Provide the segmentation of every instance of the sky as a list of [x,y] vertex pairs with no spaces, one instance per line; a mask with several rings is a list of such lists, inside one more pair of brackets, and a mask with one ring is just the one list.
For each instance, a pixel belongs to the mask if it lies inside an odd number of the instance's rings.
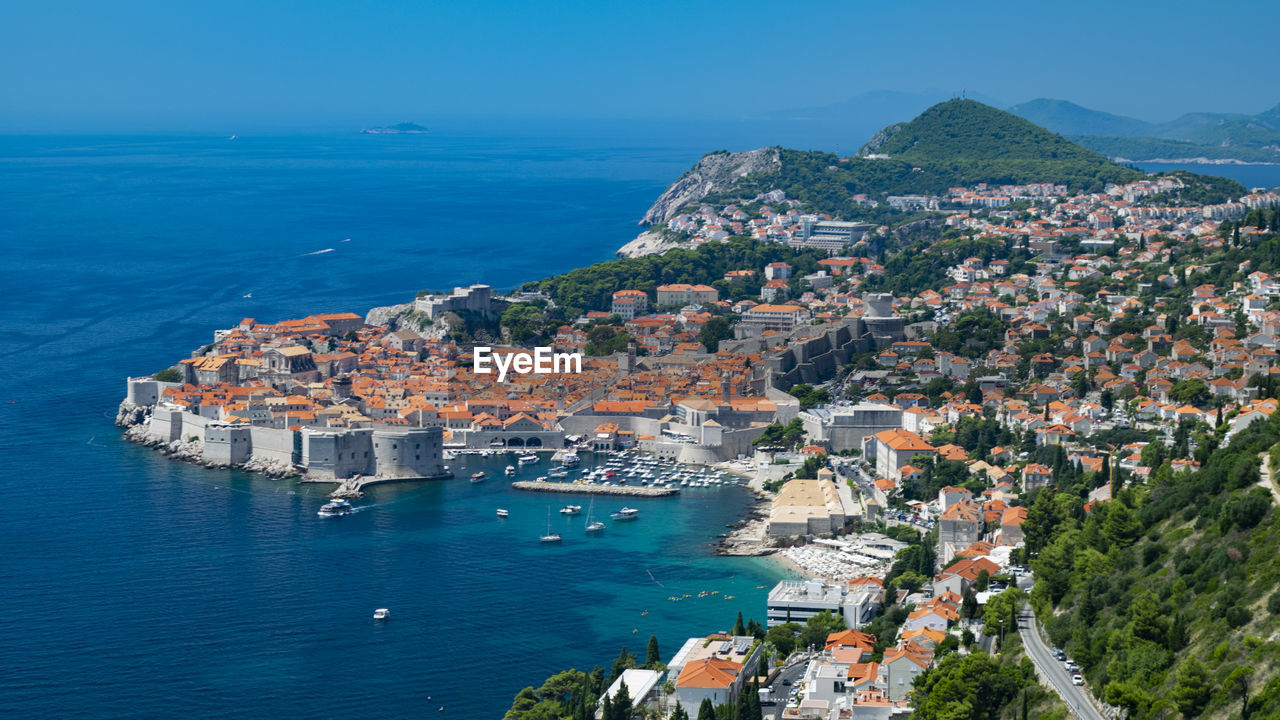
[[170,130],[236,127],[318,128],[414,121],[429,125],[463,119],[584,118],[630,121],[714,122],[832,104],[878,89],[912,93],[972,93],[1006,106],[1040,97],[1066,99],[1088,107],[1159,122],[1189,111],[1258,112],[1280,103],[1274,44],[1252,29],[1278,27],[1280,3],[1270,2],[903,2],[607,1],[502,2],[497,0],[366,2],[240,2],[6,0],[0,11],[0,132]]

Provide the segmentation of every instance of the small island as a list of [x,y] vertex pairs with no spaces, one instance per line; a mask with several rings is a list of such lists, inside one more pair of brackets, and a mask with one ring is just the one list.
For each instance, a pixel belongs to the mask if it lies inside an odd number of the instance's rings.
[[361,130],[361,134],[426,134],[430,133],[430,129],[414,123],[405,122],[389,126],[384,126],[365,128]]

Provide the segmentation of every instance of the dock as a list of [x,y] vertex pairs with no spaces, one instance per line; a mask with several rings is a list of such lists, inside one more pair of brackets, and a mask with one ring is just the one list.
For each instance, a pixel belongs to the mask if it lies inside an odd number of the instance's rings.
[[678,488],[633,487],[615,485],[600,485],[539,481],[518,481],[511,484],[513,489],[538,492],[602,495],[638,497],[666,497],[680,494]]
[[400,477],[357,476],[343,479],[303,479],[301,483],[326,484],[336,484],[337,488],[330,493],[331,497],[336,498],[353,499],[362,497],[364,487],[380,484],[439,480],[453,478],[453,473],[446,473],[441,475],[426,477],[422,476]]

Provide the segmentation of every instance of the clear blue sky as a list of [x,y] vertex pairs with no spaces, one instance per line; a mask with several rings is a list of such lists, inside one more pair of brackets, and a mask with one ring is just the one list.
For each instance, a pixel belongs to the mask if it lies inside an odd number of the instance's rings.
[[323,126],[465,117],[561,117],[713,119],[837,102],[871,90],[970,90],[1009,104],[1047,96],[1154,121],[1194,110],[1256,112],[1280,103],[1273,30],[1280,25],[1280,2],[1122,2],[814,2],[590,2],[461,0],[450,2],[239,2],[8,0],[0,12],[0,131],[52,129],[182,129],[244,123],[263,127]]

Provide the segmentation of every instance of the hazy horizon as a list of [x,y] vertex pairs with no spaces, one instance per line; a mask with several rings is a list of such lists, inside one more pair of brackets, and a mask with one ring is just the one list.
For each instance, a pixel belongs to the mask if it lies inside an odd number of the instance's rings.
[[885,93],[941,98],[965,92],[1003,107],[1044,97],[1150,121],[1170,120],[1189,111],[1256,113],[1280,103],[1280,79],[1248,71],[1272,63],[1271,50],[1265,42],[1240,42],[1249,28],[1274,26],[1280,6],[1235,2],[1211,7],[1187,3],[1142,7],[1085,2],[1066,12],[1054,7],[1003,2],[978,8],[931,2],[889,7],[821,2],[791,8],[756,2],[594,4],[574,1],[549,7],[485,0],[470,4],[381,3],[361,9],[327,1],[297,7],[265,6],[241,1],[198,7],[139,0],[108,5],[20,2],[0,32],[0,133],[330,131],[407,121],[433,126],[529,122],[747,124],[785,127],[798,121],[787,116]]

